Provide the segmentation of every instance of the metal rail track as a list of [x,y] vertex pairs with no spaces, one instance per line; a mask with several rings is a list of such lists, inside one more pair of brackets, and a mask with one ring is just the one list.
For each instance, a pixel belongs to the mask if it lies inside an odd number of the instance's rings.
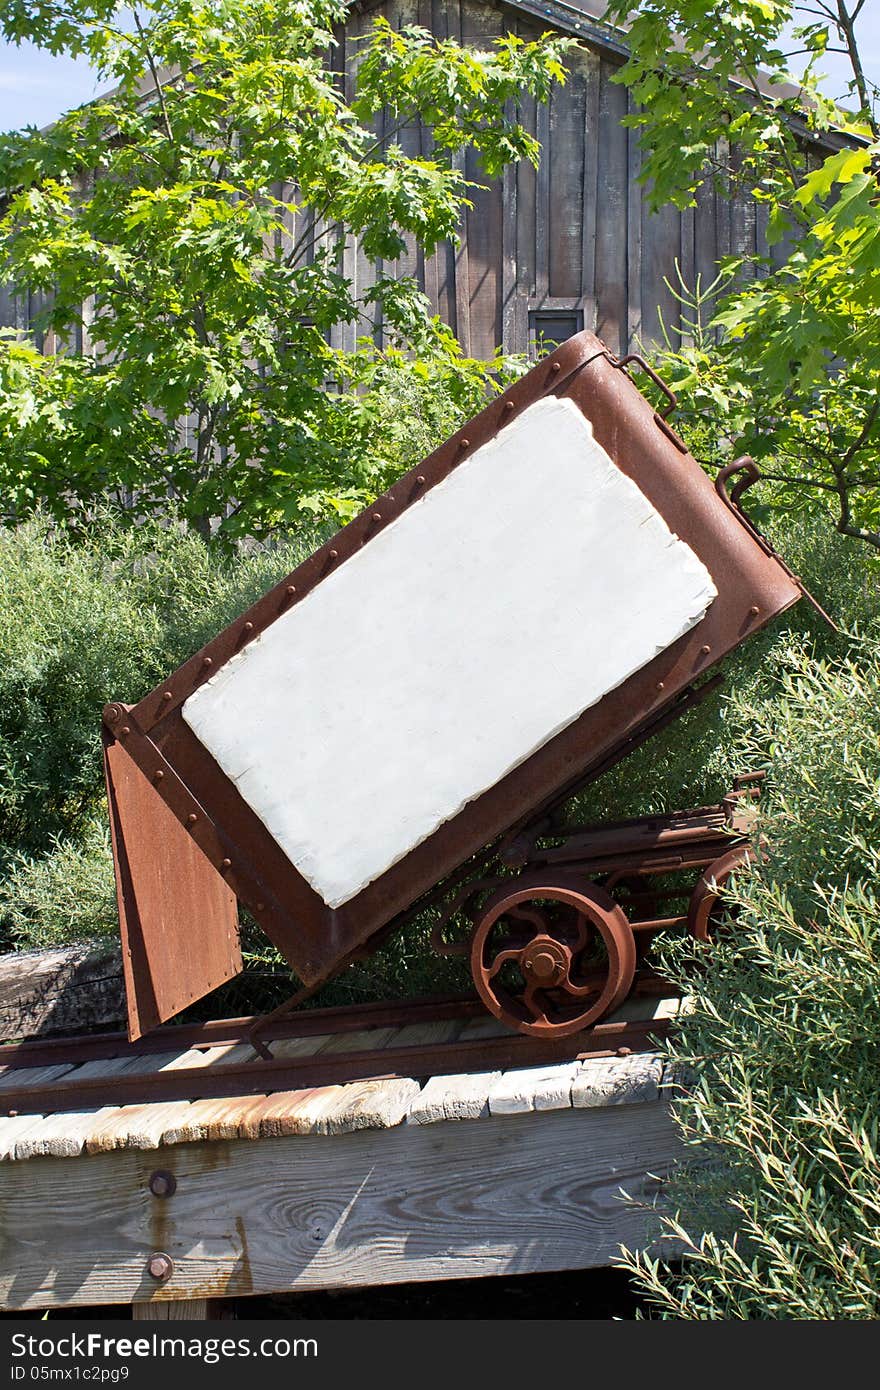
[[[4,1067],[0,1115],[89,1110],[103,1106],[267,1094],[350,1081],[397,1077],[421,1078],[472,1071],[501,1070],[651,1050],[667,1034],[668,1022],[661,1020],[603,1022],[578,1034],[554,1040],[511,1034],[394,1046],[343,1049],[301,1057],[260,1057],[217,1064],[164,1070],[78,1075],[80,1063],[174,1053],[226,1044],[246,1044],[257,1019],[248,1017],[161,1029],[131,1045],[123,1034],[106,1034],[0,1046],[0,1067]],[[270,1040],[348,1033],[486,1016],[478,1000],[457,998],[312,1010],[278,1022]],[[637,996],[675,997],[667,983],[650,974],[640,981]],[[45,1068],[69,1063],[73,1070],[64,1076],[47,1075]]]

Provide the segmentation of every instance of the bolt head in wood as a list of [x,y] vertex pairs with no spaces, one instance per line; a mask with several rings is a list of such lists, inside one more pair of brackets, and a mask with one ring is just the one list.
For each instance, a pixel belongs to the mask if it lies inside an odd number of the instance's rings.
[[147,1271],[152,1278],[159,1282],[164,1282],[168,1280],[173,1272],[173,1262],[170,1256],[163,1252],[154,1252],[149,1258],[147,1265]]
[[176,1190],[177,1184],[175,1175],[167,1170],[157,1170],[151,1176],[149,1182],[149,1190],[154,1196],[162,1198],[170,1197]]

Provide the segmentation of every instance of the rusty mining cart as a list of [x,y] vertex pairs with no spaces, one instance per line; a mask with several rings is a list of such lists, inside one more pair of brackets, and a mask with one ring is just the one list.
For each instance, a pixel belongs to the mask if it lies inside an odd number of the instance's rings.
[[[244,904],[303,982],[295,1004],[428,906],[438,910],[432,941],[439,951],[467,954],[476,991],[488,1011],[522,1034],[565,1038],[598,1023],[628,995],[652,936],[675,926],[705,940],[719,887],[749,855],[749,810],[756,785],[742,778],[719,806],[603,826],[568,824],[564,808],[570,797],[716,688],[709,668],[806,593],[803,586],[745,517],[738,498],[758,473],[749,459],[724,468],[713,486],[666,420],[675,398],[638,356],[617,359],[592,333],[581,333],[552,353],[136,705],[106,705],[104,739],[131,1039],[139,1037],[241,971],[236,902]],[[661,414],[632,382],[631,367],[647,371],[668,400]]]

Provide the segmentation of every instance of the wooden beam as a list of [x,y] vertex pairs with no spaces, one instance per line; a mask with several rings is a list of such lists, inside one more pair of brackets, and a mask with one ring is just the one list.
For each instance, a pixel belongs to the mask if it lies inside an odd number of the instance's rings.
[[[405,1124],[393,1129],[177,1146],[158,1154],[127,1149],[79,1158],[40,1158],[3,1165],[3,1239],[0,1249],[0,1305],[13,1309],[166,1301],[582,1268],[610,1264],[622,1242],[635,1249],[653,1242],[657,1223],[648,1195],[683,1152],[666,1107],[655,1103],[543,1111],[462,1121]],[[174,1171],[177,1189],[171,1197],[153,1197],[149,1177],[157,1167]],[[159,1286],[146,1270],[150,1255],[161,1250],[172,1257],[173,1273]],[[643,1206],[621,1201],[620,1190],[648,1199]]]
[[11,1040],[42,1034],[80,1031],[97,1025],[118,1024],[125,1018],[125,1000],[120,946],[114,945],[85,945],[34,952],[15,952],[0,957],[0,1039]]

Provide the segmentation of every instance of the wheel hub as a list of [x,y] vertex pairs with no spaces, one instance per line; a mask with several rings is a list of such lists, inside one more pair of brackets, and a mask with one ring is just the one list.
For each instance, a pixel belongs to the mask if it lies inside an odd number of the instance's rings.
[[570,959],[570,954],[563,945],[548,936],[538,935],[523,951],[521,959],[523,971],[528,978],[545,987],[559,983],[566,974]]

